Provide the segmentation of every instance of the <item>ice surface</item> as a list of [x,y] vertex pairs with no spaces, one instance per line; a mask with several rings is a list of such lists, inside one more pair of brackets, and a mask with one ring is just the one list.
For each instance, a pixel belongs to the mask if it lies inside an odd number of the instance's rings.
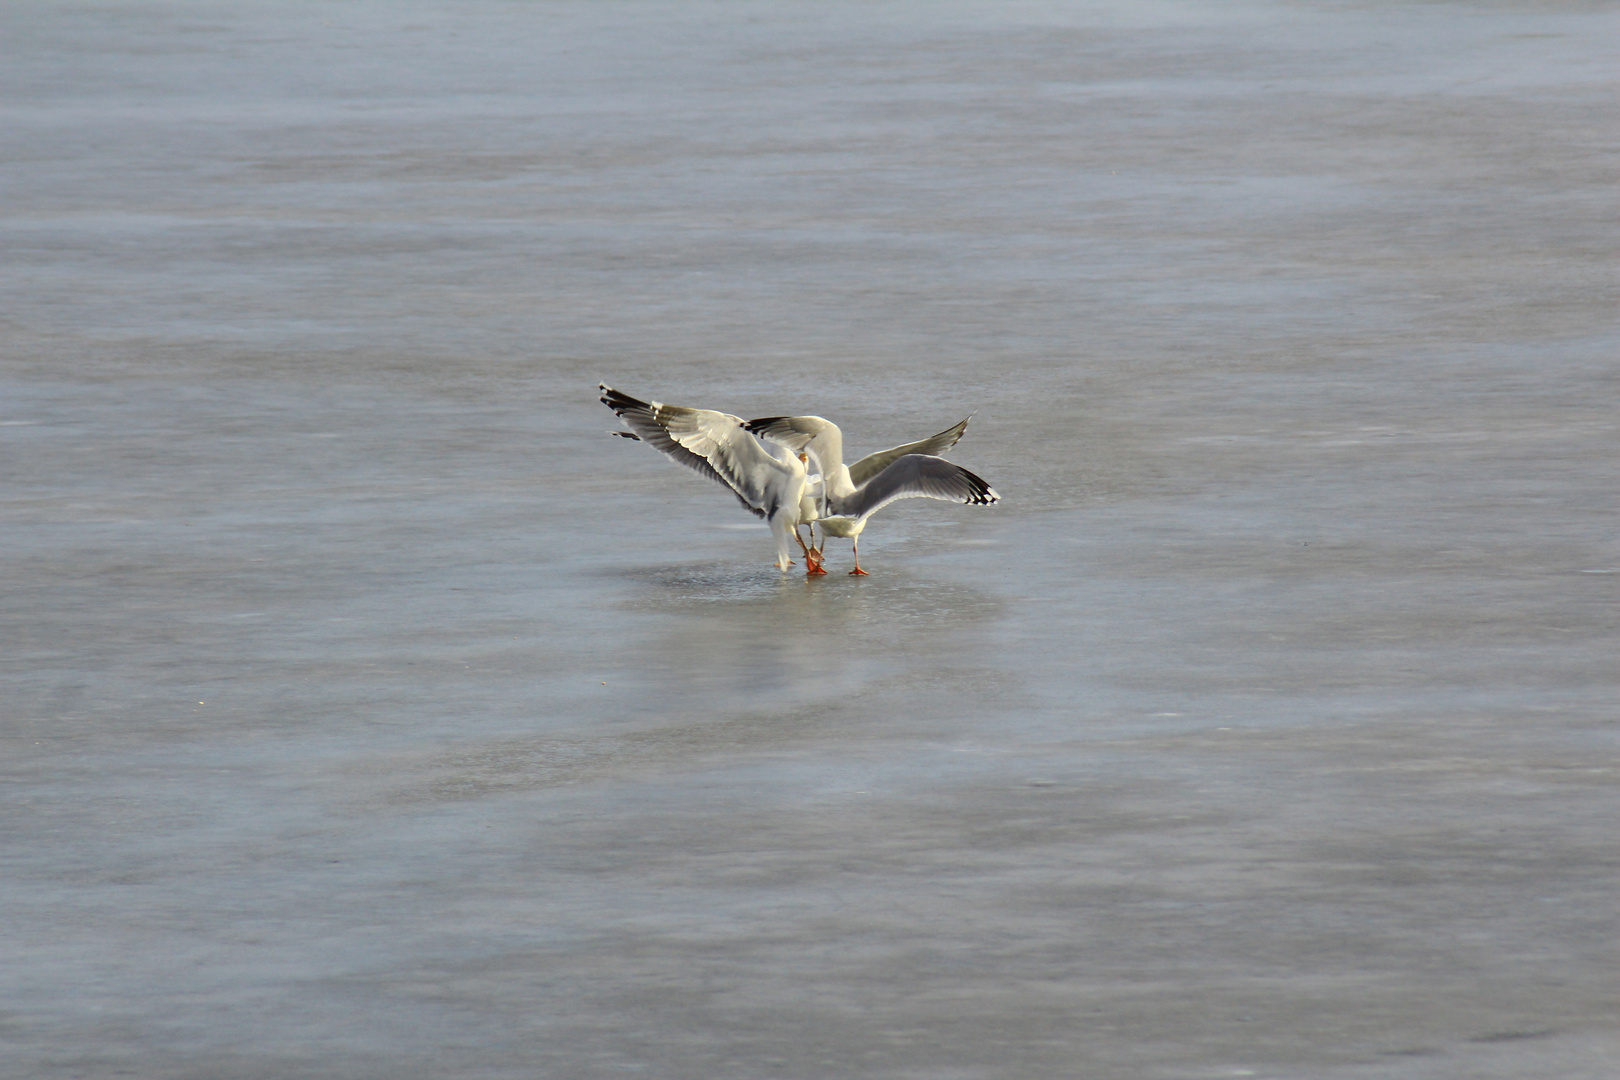
[[[1617,421],[1616,16],[1599,4],[227,3],[7,4],[0,68],[8,134],[0,238],[4,868],[0,876],[0,1072],[3,1076],[876,1078],[1607,1077],[1617,1056],[1617,682]],[[1005,496],[989,509],[915,501],[885,509],[862,538],[863,580],[834,540],[826,580],[776,573],[770,539],[724,492],[621,439],[595,385],[751,416],[814,411],[842,424],[852,457],[977,415],[952,455]]]

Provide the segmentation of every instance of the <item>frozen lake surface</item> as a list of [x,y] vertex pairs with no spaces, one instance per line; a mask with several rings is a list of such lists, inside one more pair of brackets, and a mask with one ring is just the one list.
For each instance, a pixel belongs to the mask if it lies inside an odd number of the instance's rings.
[[[1602,4],[243,3],[4,4],[5,196],[0,202],[0,617],[5,794],[0,871],[0,1073],[3,1077],[649,1077],[706,1080],[1263,1077],[1611,1079],[1620,1056],[1620,530],[1620,200],[1620,17]],[[751,416],[812,411],[838,420],[855,455],[975,418],[952,455],[1004,494],[990,509],[911,501],[873,519],[859,578],[776,573],[770,536],[721,491],[608,431],[595,386]]]

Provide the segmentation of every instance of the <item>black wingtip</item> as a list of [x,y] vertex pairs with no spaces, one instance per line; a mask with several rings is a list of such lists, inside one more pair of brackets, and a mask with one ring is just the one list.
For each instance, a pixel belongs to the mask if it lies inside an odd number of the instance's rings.
[[628,431],[609,431],[607,434],[628,439],[634,441],[642,441],[640,436],[634,432]]
[[761,431],[780,421],[788,419],[784,416],[773,416],[747,420],[742,426],[751,433],[757,434]]
[[967,503],[977,505],[987,505],[999,501],[1000,497],[990,484],[975,474],[965,469],[960,469],[961,475],[969,481],[972,493]]
[[603,392],[600,401],[618,414],[628,409],[647,408],[649,404],[601,383],[598,388]]

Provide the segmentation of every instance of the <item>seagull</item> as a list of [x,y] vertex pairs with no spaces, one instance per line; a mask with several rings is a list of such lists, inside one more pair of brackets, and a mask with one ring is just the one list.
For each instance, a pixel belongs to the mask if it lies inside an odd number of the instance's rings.
[[811,477],[802,500],[800,522],[810,534],[810,545],[805,545],[811,575],[824,574],[819,549],[814,547],[814,524],[826,510],[826,471],[821,463],[829,463],[842,478],[835,488],[839,491],[852,490],[876,475],[899,458],[908,454],[940,454],[955,444],[963,434],[971,416],[928,438],[894,447],[869,455],[846,467],[842,464],[842,433],[835,424],[817,416],[790,417],[776,416],[749,420],[744,426],[767,440],[814,456],[821,474]]
[[[842,502],[844,513],[817,518],[823,534],[853,539],[854,575],[866,576],[868,572],[858,566],[858,539],[871,515],[890,503],[904,498],[923,497],[965,504],[987,505],[998,501],[1000,496],[989,484],[972,472],[938,456],[911,453],[900,458]],[[821,549],[816,549],[818,566],[821,560]]]
[[839,504],[901,457],[911,454],[940,455],[960,441],[971,416],[929,438],[897,446],[868,455],[846,467],[842,461],[842,432],[835,423],[818,416],[776,416],[750,420],[743,426],[765,439],[793,450],[806,452],[815,459],[823,477],[823,500],[833,513],[840,513]]
[[[858,538],[872,513],[901,498],[924,497],[967,504],[985,505],[999,501],[999,495],[985,480],[937,455],[956,444],[971,417],[930,438],[870,455],[847,467],[842,462],[842,433],[835,423],[817,416],[759,418],[744,426],[768,440],[813,457],[823,479],[817,522],[825,534],[853,539],[855,564],[852,575],[868,575],[858,565]],[[814,548],[819,566],[820,550]]]
[[814,558],[797,533],[808,476],[806,452],[785,448],[775,453],[747,430],[741,417],[710,410],[696,409],[639,400],[601,383],[601,399],[631,430],[611,433],[637,441],[645,441],[672,460],[726,486],[750,512],[769,521],[777,543],[777,567],[784,572],[793,564],[789,557],[788,536],[799,542],[814,573],[819,569],[819,558]]

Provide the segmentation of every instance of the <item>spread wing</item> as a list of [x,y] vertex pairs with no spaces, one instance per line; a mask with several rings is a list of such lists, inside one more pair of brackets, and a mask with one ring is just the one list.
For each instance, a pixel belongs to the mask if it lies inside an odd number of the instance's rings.
[[832,423],[818,416],[775,416],[749,420],[743,425],[747,430],[761,437],[796,451],[803,451],[810,441],[830,428],[837,428]]
[[746,430],[740,417],[715,411],[688,408],[637,399],[601,384],[602,400],[636,435],[672,460],[728,487],[750,511],[763,518],[775,512],[772,480],[779,480],[789,469]]
[[745,423],[745,428],[765,439],[794,451],[807,453],[816,460],[818,469],[826,476],[842,464],[842,434],[837,425],[819,416],[779,416],[754,419]]
[[866,484],[900,458],[912,454],[938,456],[949,449],[961,438],[971,416],[929,438],[898,446],[871,454],[849,465],[850,480],[857,487]]
[[964,468],[937,456],[910,454],[896,460],[846,500],[842,509],[845,514],[858,518],[865,518],[893,501],[906,498],[922,497],[967,504],[989,504],[999,500],[999,495],[986,481]]

